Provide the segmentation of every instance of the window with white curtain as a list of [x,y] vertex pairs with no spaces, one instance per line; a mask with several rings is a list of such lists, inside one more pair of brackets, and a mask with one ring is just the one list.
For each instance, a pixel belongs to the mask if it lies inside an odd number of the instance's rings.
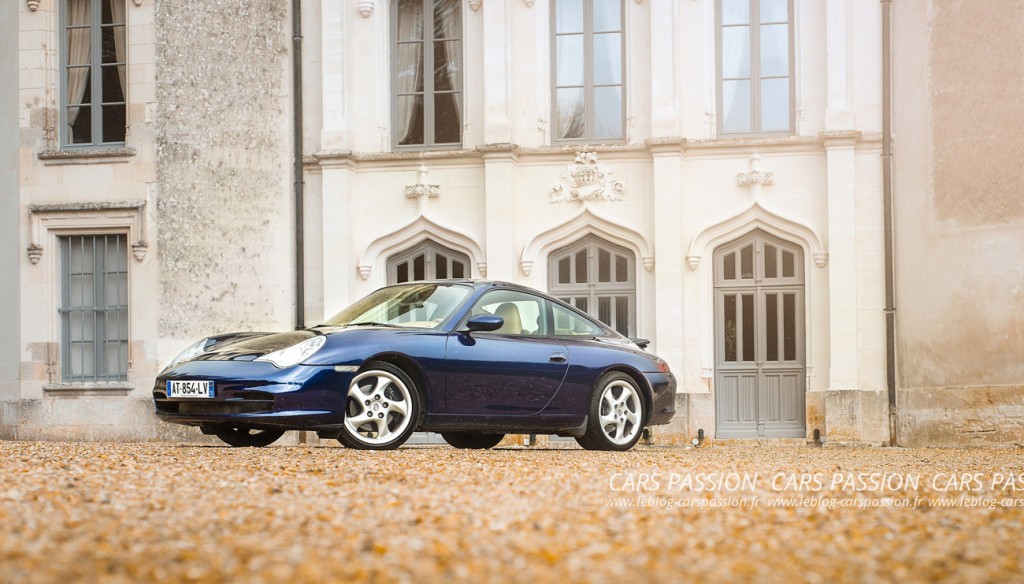
[[126,140],[126,41],[125,0],[63,0],[61,13],[62,107],[61,141],[66,146],[121,144]]
[[392,5],[393,71],[393,137],[396,147],[458,147],[462,142],[462,77],[463,73],[461,0],[395,0]]
[[616,141],[624,138],[624,63],[623,0],[552,0],[553,34],[553,137],[555,141],[588,141],[599,140]]
[[793,0],[718,0],[718,129],[721,134],[790,133],[794,132],[793,113],[794,108],[793,51]]

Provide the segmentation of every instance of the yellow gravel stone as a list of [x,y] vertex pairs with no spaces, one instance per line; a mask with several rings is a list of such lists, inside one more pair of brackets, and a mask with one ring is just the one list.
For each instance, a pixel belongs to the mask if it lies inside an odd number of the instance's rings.
[[330,446],[280,446],[254,450],[188,445],[0,442],[0,582],[449,582],[662,582],[696,580],[727,582],[1021,581],[1024,577],[1024,458],[1019,450],[826,449],[733,445],[696,449],[639,447],[625,454],[513,447],[484,451],[461,451],[446,447],[412,447],[390,452],[361,452]]

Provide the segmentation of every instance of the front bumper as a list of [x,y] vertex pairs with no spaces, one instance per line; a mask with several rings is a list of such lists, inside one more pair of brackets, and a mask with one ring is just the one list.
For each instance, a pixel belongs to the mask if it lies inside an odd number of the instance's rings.
[[646,425],[663,425],[669,423],[675,413],[675,397],[677,385],[676,379],[672,373],[658,373],[644,373],[652,391],[652,403],[651,414]]
[[[153,392],[156,418],[170,423],[206,427],[243,427],[257,429],[329,430],[340,428],[343,422],[346,390],[354,374],[350,372],[337,372],[333,366],[296,366],[280,370],[268,362],[190,361],[163,372],[155,381]],[[173,380],[213,381],[214,398],[167,398],[167,382]]]

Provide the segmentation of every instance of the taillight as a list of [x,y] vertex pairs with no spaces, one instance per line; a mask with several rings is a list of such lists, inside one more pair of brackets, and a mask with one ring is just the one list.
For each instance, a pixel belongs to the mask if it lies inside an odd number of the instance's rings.
[[656,365],[659,371],[663,373],[670,373],[670,369],[667,362],[659,357],[656,361]]

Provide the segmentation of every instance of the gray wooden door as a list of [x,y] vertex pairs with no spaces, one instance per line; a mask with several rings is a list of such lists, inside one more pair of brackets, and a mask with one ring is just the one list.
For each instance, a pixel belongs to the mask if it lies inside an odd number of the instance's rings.
[[716,435],[721,438],[805,437],[805,368],[804,287],[802,250],[797,246],[756,231],[718,249],[715,254],[716,404]]

